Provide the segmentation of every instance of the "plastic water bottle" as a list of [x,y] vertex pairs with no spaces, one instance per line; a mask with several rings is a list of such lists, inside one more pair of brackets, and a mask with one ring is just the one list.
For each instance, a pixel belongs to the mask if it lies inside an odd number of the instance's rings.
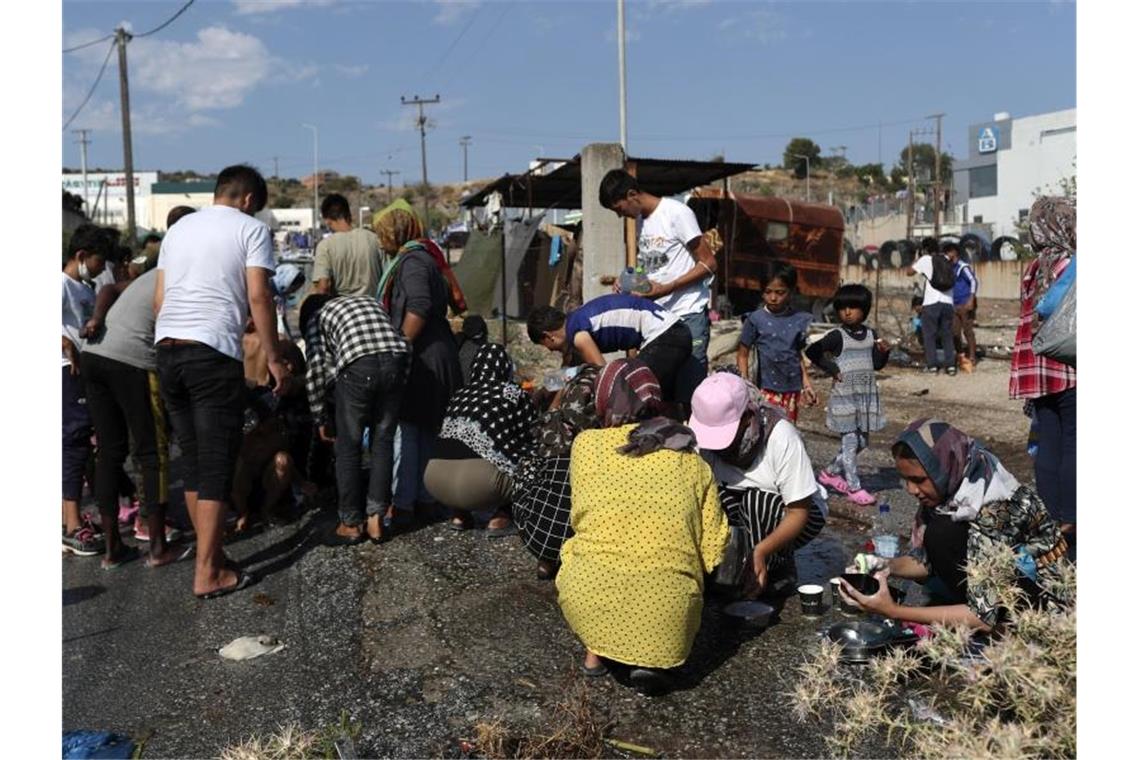
[[642,266],[634,267],[626,267],[623,271],[619,278],[619,291],[623,293],[648,293],[651,288],[651,284]]
[[890,504],[884,501],[878,507],[879,513],[873,524],[873,541],[876,556],[886,559],[897,557],[899,546],[899,538],[890,528]]

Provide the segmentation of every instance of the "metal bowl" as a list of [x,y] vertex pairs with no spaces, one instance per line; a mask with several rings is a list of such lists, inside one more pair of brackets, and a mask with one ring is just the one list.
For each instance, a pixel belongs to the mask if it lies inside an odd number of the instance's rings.
[[828,628],[825,635],[829,641],[842,645],[841,659],[846,662],[867,662],[874,656],[884,650],[893,641],[897,634],[896,628],[885,623],[869,620],[839,622]]
[[767,604],[757,601],[738,601],[727,605],[722,609],[725,615],[751,627],[761,628],[768,624],[774,612],[774,608]]

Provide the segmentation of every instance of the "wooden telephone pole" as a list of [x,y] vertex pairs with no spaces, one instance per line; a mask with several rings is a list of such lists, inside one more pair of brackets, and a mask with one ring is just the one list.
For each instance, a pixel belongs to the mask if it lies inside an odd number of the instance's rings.
[[392,201],[392,175],[400,175],[401,171],[386,170],[380,170],[380,173],[387,175],[387,201],[390,205]]
[[133,251],[136,247],[137,239],[136,226],[132,144],[126,45],[132,35],[120,26],[115,32],[118,54],[123,144],[126,199],[128,245]]
[[423,222],[425,236],[430,226],[428,214],[429,210],[426,153],[426,125],[427,121],[422,107],[426,104],[437,104],[441,101],[438,94],[431,99],[422,99],[417,95],[410,99],[401,96],[401,105],[415,105],[418,110],[416,123],[421,135],[421,147],[423,207]]
[[936,141],[934,163],[934,184],[935,192],[934,215],[934,237],[939,239],[941,230],[941,212],[943,197],[941,178],[941,132],[943,113],[939,113],[928,117],[936,120]]

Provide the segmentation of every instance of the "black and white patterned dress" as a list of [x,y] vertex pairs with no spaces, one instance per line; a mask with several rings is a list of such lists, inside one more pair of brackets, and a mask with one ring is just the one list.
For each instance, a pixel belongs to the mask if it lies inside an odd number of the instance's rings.
[[882,412],[873,361],[875,333],[867,328],[862,339],[858,340],[851,336],[847,330],[839,329],[835,331],[842,337],[842,350],[834,359],[842,376],[842,381],[837,381],[832,388],[827,407],[826,424],[829,429],[837,433],[868,432],[880,430],[886,425],[886,419]]

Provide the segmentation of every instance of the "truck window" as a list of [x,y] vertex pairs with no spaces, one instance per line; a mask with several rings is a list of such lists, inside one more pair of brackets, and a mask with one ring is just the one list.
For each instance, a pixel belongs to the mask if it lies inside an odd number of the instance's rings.
[[766,226],[766,239],[771,242],[777,242],[786,240],[788,236],[788,224],[779,222],[768,222]]

